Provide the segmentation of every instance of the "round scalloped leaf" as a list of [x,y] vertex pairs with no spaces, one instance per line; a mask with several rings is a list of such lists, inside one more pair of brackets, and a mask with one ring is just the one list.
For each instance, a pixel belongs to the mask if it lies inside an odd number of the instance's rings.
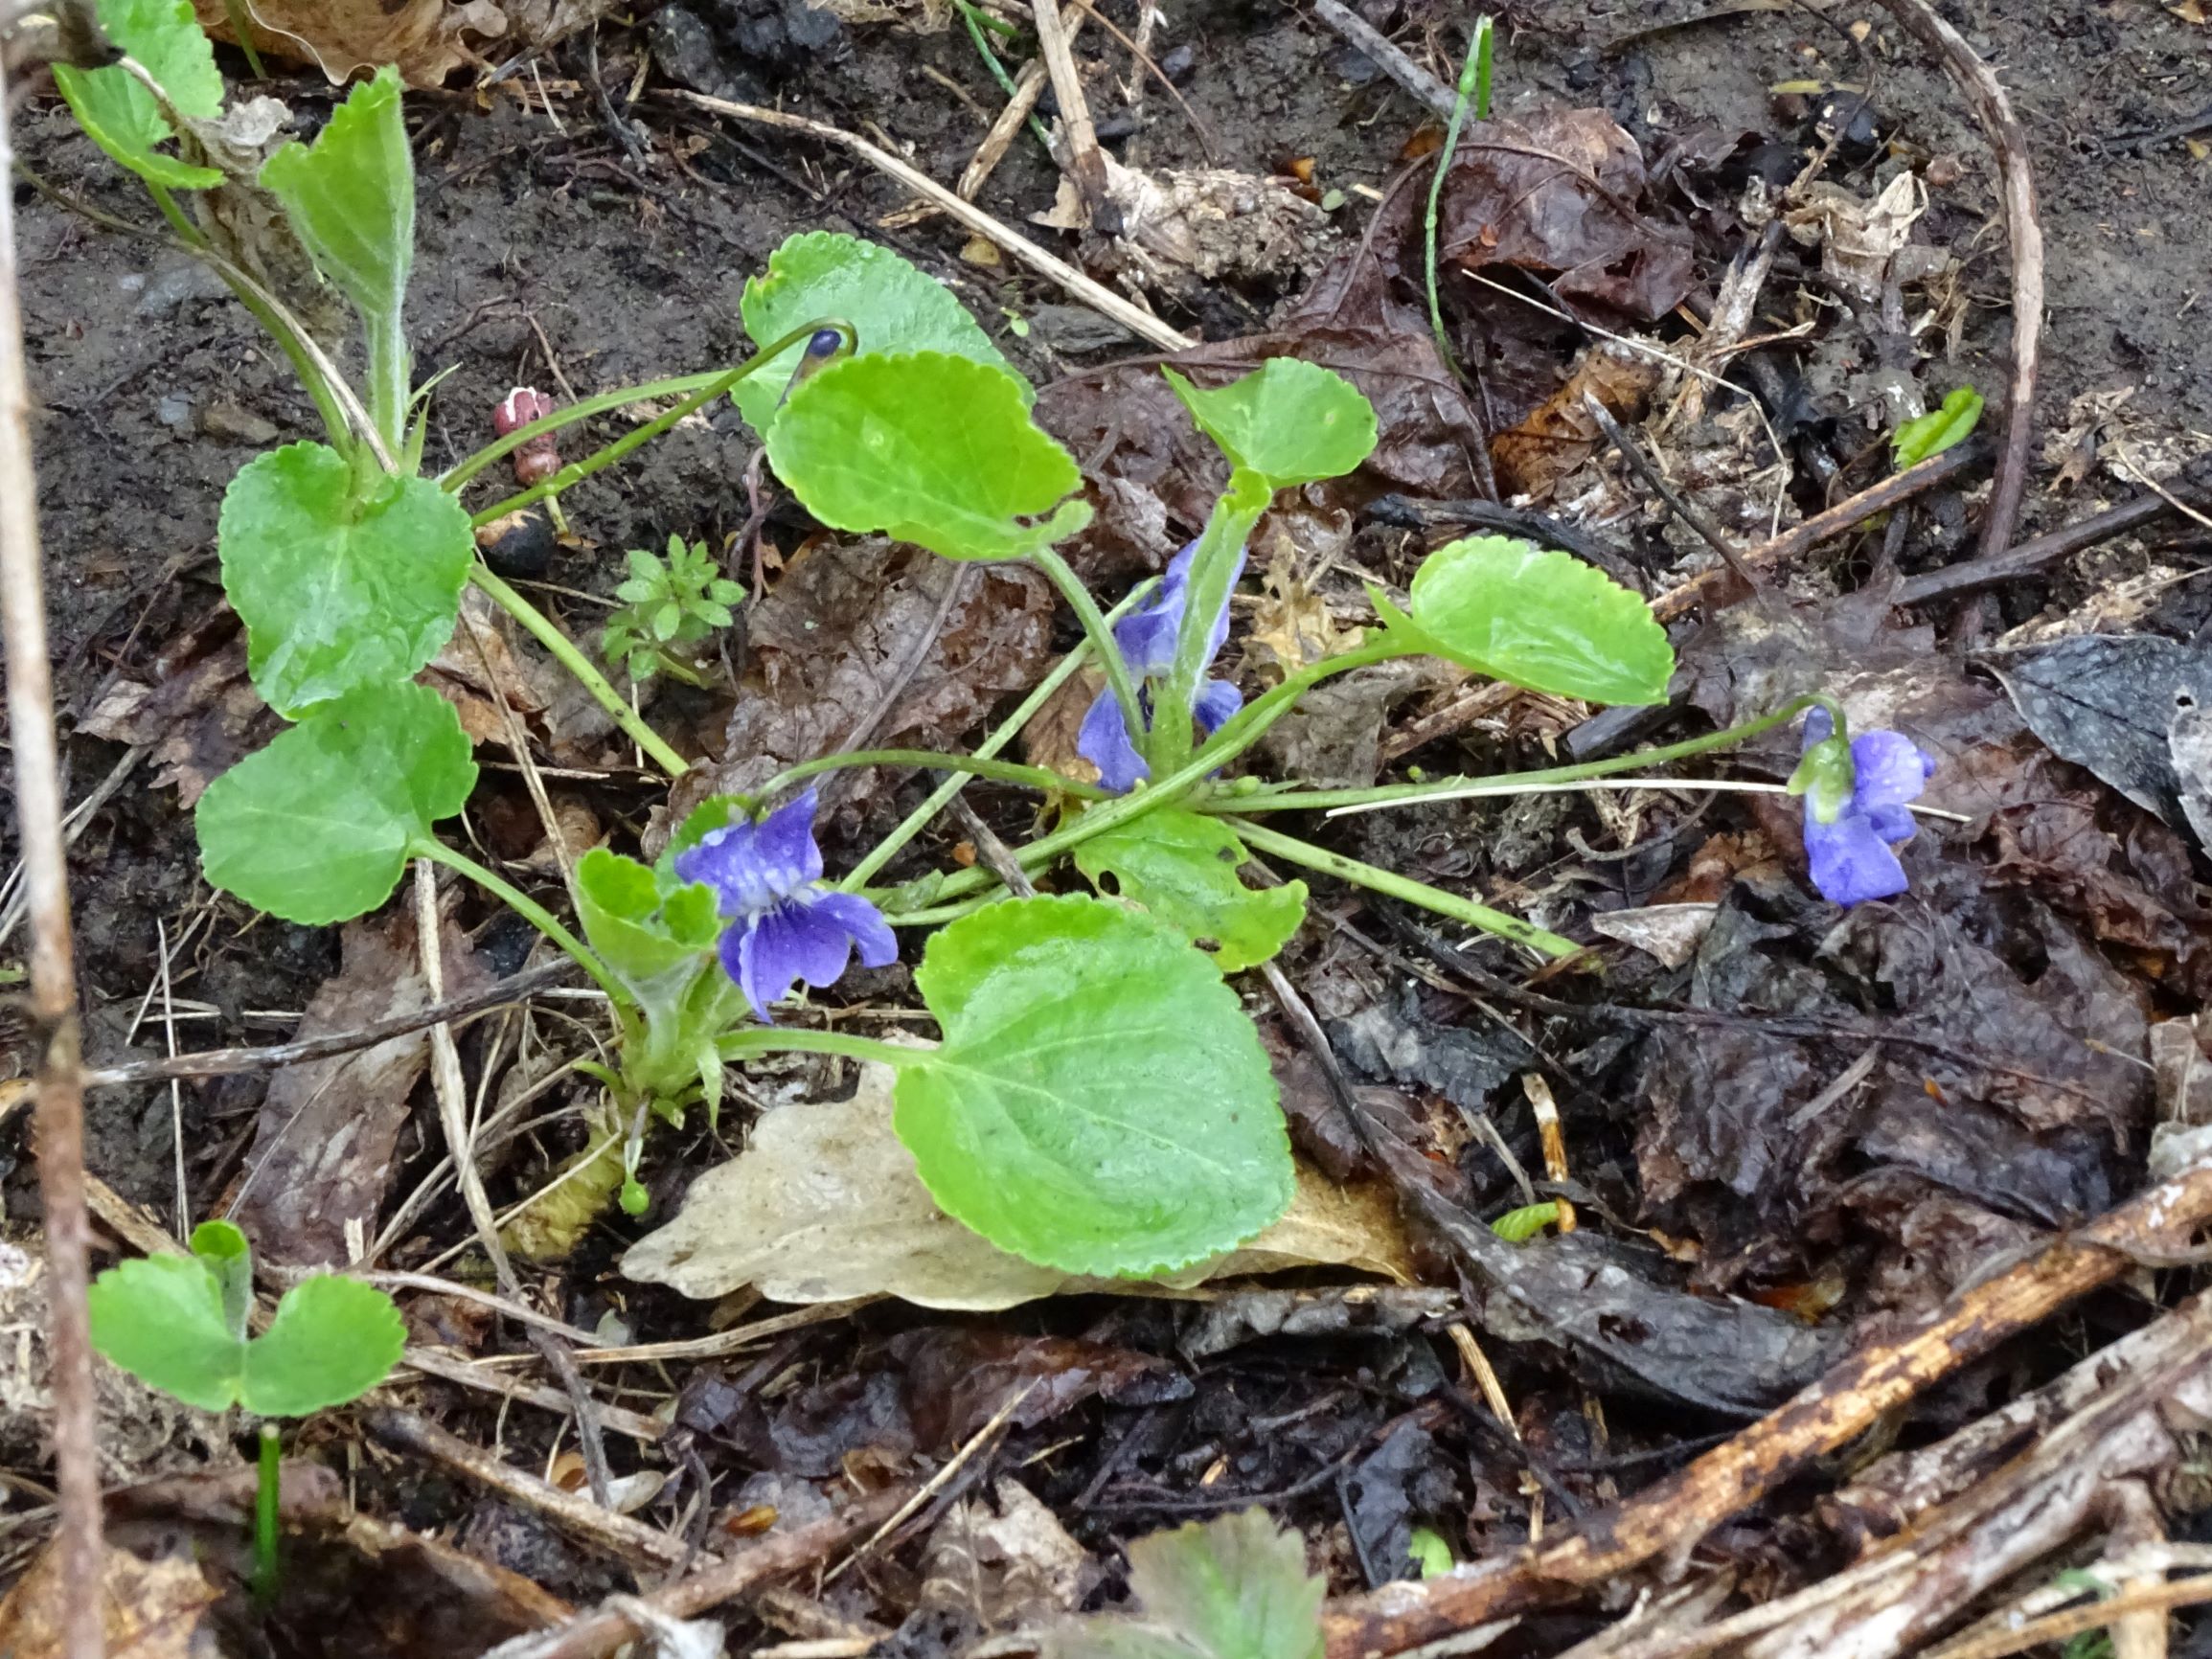
[[1034,1262],[1079,1274],[1135,1277],[1174,1269],[1233,1248],[1283,1216],[1294,1193],[1294,1173],[1275,1083],[1254,1025],[1210,961],[1165,923],[1096,898],[1065,897],[1008,900],[949,924],[932,937],[916,981],[945,1037],[925,1060],[901,1070],[894,1124],[938,1206],[987,1239]]
[[264,1417],[304,1417],[321,1409],[352,1401],[384,1379],[398,1363],[405,1346],[405,1326],[396,1306],[387,1294],[356,1279],[324,1274],[302,1282],[284,1293],[268,1330],[246,1346],[239,1398],[245,1409]]
[[[1015,373],[1007,359],[950,290],[889,249],[844,234],[819,231],[792,236],[771,256],[765,272],[747,281],[741,302],[742,320],[755,344],[764,346],[812,322],[835,320],[855,327],[857,356],[934,350]],[[767,428],[805,350],[801,341],[754,372],[733,389],[733,400],[756,431]],[[1035,393],[1016,377],[1026,403]]]
[[327,705],[215,781],[199,802],[195,820],[204,871],[212,885],[288,920],[315,925],[350,920],[381,905],[397,885],[414,845],[430,837],[433,824],[461,810],[476,780],[469,742],[451,705],[427,688],[405,684],[375,688]]
[[[817,518],[840,531],[881,532],[956,559],[1015,559],[1072,534],[1090,519],[1087,504],[1065,499],[1082,482],[1073,458],[1030,420],[1025,384],[1006,371],[936,351],[887,356],[860,355],[834,364],[797,388],[768,430],[766,444],[775,471]],[[1019,521],[1050,512],[1042,524]]]
[[87,1294],[92,1343],[104,1357],[140,1380],[204,1411],[220,1412],[236,1402],[243,1371],[244,1343],[233,1332],[225,1313],[222,1286],[217,1275],[195,1256],[169,1255],[126,1261],[100,1275]]
[[1120,896],[1178,930],[1210,954],[1222,973],[1238,971],[1270,960],[1293,935],[1305,917],[1308,889],[1301,880],[1257,891],[1244,885],[1238,873],[1248,854],[1233,831],[1219,820],[1178,808],[1163,807],[1083,843],[1074,853],[1078,868],[1096,885],[1110,874]]
[[1340,476],[1355,470],[1374,449],[1379,436],[1374,408],[1350,381],[1331,371],[1294,358],[1271,358],[1259,370],[1217,389],[1200,389],[1171,368],[1162,372],[1196,421],[1239,469],[1259,473],[1274,489]]
[[237,473],[225,494],[217,532],[224,587],[249,630],[249,670],[263,698],[289,717],[367,686],[405,680],[427,664],[450,636],[475,547],[467,511],[457,498],[419,476],[383,482],[371,501],[355,500],[353,468],[345,457],[326,445],[302,442],[261,456]]
[[1411,586],[1412,622],[1424,644],[1436,653],[1471,669],[1535,691],[1596,703],[1638,705],[1664,702],[1676,662],[1664,630],[1641,598],[1572,556],[1499,535],[1460,539],[1429,555]]
[[[175,136],[156,98],[125,68],[117,64],[90,70],[58,63],[54,68],[56,82],[85,132],[116,162],[153,184],[175,189],[207,189],[223,183],[220,170],[182,161],[157,148]],[[96,14],[110,40],[146,69],[181,115],[205,121],[219,117],[225,89],[209,43],[196,19],[191,0],[100,0]]]

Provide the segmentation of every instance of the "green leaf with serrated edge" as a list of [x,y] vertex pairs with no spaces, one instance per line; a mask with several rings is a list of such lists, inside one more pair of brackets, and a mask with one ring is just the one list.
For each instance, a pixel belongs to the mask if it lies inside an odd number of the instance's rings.
[[1900,471],[1951,447],[1972,434],[1984,412],[1985,400],[1973,387],[1961,387],[1949,394],[1940,408],[1903,423],[1892,435],[1893,463]]
[[244,1345],[232,1331],[224,1310],[222,1286],[217,1275],[197,1258],[178,1255],[127,1261],[99,1275],[87,1296],[93,1346],[110,1361],[141,1380],[204,1411],[218,1412],[234,1403],[242,1373]]
[[1371,589],[1381,621],[1402,642],[1490,676],[1539,692],[1596,703],[1639,705],[1664,702],[1675,664],[1664,630],[1642,599],[1571,556],[1506,537],[1485,536],[1458,540],[1430,555],[1413,580],[1410,618]]
[[279,149],[263,164],[260,182],[283,200],[294,230],[325,278],[343,291],[369,326],[399,331],[414,247],[415,176],[401,109],[402,83],[397,68],[387,65],[371,80],[358,84],[309,147],[291,142]]
[[1275,1085],[1254,1026],[1211,962],[1166,924],[1111,903],[1074,897],[1009,900],[955,921],[932,936],[916,982],[945,1038],[926,1059],[901,1071],[894,1124],[938,1206],[992,1243],[1040,1264],[1098,1276],[1138,1276],[1186,1265],[1248,1239],[1286,1212],[1295,1181]]
[[[1017,559],[1076,533],[1090,519],[1086,503],[1065,499],[1082,482],[1073,458],[1031,420],[1023,383],[1006,371],[936,351],[888,356],[857,356],[833,365],[797,388],[767,432],[767,450],[777,473],[813,515],[836,529],[883,533],[957,559]],[[1018,521],[1050,512],[1040,525]]]
[[226,1322],[233,1334],[242,1340],[246,1337],[253,1296],[251,1249],[243,1232],[228,1220],[213,1219],[197,1225],[190,1237],[190,1251],[217,1277]]
[[429,838],[433,824],[463,809],[477,776],[469,742],[451,705],[428,688],[404,684],[374,688],[327,705],[214,781],[198,804],[196,825],[204,873],[213,886],[295,923],[321,924],[350,920],[381,905],[398,883],[413,845]]
[[1138,1606],[1135,1615],[1100,1614],[1071,1621],[1053,1633],[1046,1648],[1050,1659],[1318,1659],[1324,1650],[1320,1615],[1326,1580],[1307,1572],[1304,1543],[1297,1533],[1281,1531],[1264,1510],[1256,1508],[1139,1538],[1128,1546],[1130,1592]]
[[[116,162],[153,184],[174,189],[207,189],[223,183],[219,170],[186,163],[156,148],[174,136],[157,99],[124,67],[117,65],[86,70],[63,63],[54,66],[55,81],[86,133]],[[99,0],[97,17],[111,41],[147,70],[181,115],[211,121],[220,116],[224,88],[210,44],[197,22],[191,0]]]
[[1238,874],[1248,855],[1233,831],[1219,820],[1177,808],[1162,807],[1083,843],[1074,855],[1079,870],[1097,886],[1110,875],[1120,897],[1138,905],[1200,944],[1224,973],[1250,967],[1272,958],[1295,932],[1305,917],[1308,891],[1302,880],[1258,891],[1245,886]]
[[299,1417],[353,1400],[383,1380],[399,1361],[406,1339],[405,1324],[389,1295],[358,1280],[332,1274],[307,1279],[284,1293],[268,1330],[246,1346],[239,1400],[248,1410],[263,1417]]
[[1239,468],[1258,473],[1275,489],[1339,476],[1357,468],[1377,445],[1378,426],[1372,406],[1351,382],[1330,371],[1295,358],[1270,358],[1261,369],[1217,389],[1200,389],[1171,368],[1161,371],[1199,426]]
[[356,500],[354,467],[327,445],[301,442],[262,455],[239,471],[226,491],[219,518],[218,542],[224,587],[248,628],[248,667],[256,687],[272,706],[291,718],[357,689],[405,680],[428,663],[450,636],[474,552],[467,513],[458,499],[423,478],[377,479],[372,499]]
[[[1036,396],[951,291],[888,248],[836,232],[809,232],[789,238],[770,258],[765,272],[747,281],[740,308],[749,336],[763,347],[812,322],[832,320],[851,324],[857,333],[856,356],[931,351],[969,359],[1014,374],[1026,405]],[[745,420],[759,431],[768,426],[805,351],[801,341],[751,373],[733,389],[733,398]]]

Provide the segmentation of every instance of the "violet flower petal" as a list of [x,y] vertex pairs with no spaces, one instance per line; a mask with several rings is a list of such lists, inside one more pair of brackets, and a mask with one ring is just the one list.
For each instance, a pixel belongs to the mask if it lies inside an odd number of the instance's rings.
[[875,904],[858,895],[825,889],[810,899],[813,912],[838,924],[852,940],[862,966],[872,968],[887,966],[898,959],[899,945],[894,930]]
[[1117,695],[1110,689],[1101,692],[1086,713],[1078,732],[1077,752],[1099,769],[1101,786],[1114,793],[1125,793],[1150,777],[1150,767],[1131,742]]
[[1804,818],[1804,841],[1815,888],[1829,900],[1846,907],[1905,892],[1908,878],[1896,853],[1865,813],[1848,808],[1834,823],[1822,824],[1809,811]]
[[1855,775],[1853,806],[1859,808],[1901,807],[1918,797],[1935,769],[1935,761],[1902,733],[1879,728],[1854,738],[1851,744]]
[[727,920],[748,917],[764,912],[822,876],[824,864],[811,830],[817,803],[812,788],[758,823],[739,823],[712,831],[675,859],[676,874],[685,882],[704,882],[717,892],[718,913]]
[[[726,968],[733,953],[731,935],[735,935],[736,979],[757,1016],[766,1020],[768,1008],[788,996],[794,983],[801,980],[818,989],[833,984],[845,971],[855,941],[843,906],[825,906],[822,896],[803,895],[774,907],[725,933],[720,952]],[[869,948],[878,950],[880,941],[871,936]]]
[[1229,681],[1206,681],[1194,703],[1194,715],[1202,732],[1210,738],[1243,707],[1243,700],[1238,688]]

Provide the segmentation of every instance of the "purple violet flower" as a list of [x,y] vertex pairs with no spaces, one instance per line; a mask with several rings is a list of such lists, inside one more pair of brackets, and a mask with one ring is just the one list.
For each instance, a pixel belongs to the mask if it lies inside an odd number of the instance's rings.
[[[1154,715],[1149,685],[1172,673],[1179,631],[1188,606],[1189,580],[1198,543],[1192,542],[1174,557],[1160,587],[1145,602],[1114,625],[1114,638],[1133,679],[1140,681],[1141,722],[1148,727]],[[1077,750],[1099,769],[1102,787],[1123,794],[1150,777],[1150,766],[1132,744],[1118,698],[1109,687],[1096,697],[1079,729]],[[1231,682],[1211,679],[1202,686],[1191,710],[1203,733],[1209,738],[1243,707],[1242,695]],[[1229,611],[1226,597],[1208,638],[1207,660],[1219,652],[1228,633]],[[1229,582],[1232,590],[1243,568],[1245,556],[1241,549]]]
[[817,795],[810,787],[797,799],[756,822],[741,822],[712,831],[674,859],[675,874],[686,883],[705,883],[717,893],[718,914],[730,923],[719,939],[719,960],[760,1018],[767,1021],[769,1006],[787,997],[795,981],[824,989],[842,977],[855,945],[863,966],[887,966],[899,955],[895,934],[878,910],[864,898],[822,886],[823,859],[813,832]]
[[[1855,779],[1850,796],[1831,821],[1822,822],[1811,792],[1804,802],[1804,840],[1814,886],[1828,900],[1845,906],[1904,893],[1908,879],[1893,846],[1912,838],[1916,826],[1906,805],[1920,795],[1936,766],[1935,760],[1899,732],[1879,729],[1857,735],[1849,742]],[[1832,738],[1835,723],[1826,709],[1815,707],[1806,715],[1803,745],[1808,751]]]

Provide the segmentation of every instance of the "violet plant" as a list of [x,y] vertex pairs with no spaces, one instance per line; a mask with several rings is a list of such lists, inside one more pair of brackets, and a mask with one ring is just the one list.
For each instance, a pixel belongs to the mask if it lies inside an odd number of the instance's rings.
[[[1598,779],[1733,744],[1795,717],[1814,697],[1711,737],[1604,761],[1497,778],[1327,791],[1230,773],[1270,726],[1327,678],[1391,658],[1427,654],[1528,689],[1599,704],[1663,702],[1676,662],[1643,600],[1570,556],[1496,535],[1460,539],[1426,557],[1401,604],[1371,587],[1378,625],[1356,648],[1298,669],[1248,705],[1212,672],[1250,536],[1277,492],[1352,473],[1377,443],[1374,410],[1332,371],[1287,357],[1218,385],[1162,373],[1231,467],[1228,487],[1164,580],[1106,614],[1057,549],[1090,520],[1076,462],[1031,419],[1035,395],[949,292],[885,249],[819,232],[791,239],[743,292],[742,318],[760,352],[739,367],[606,394],[525,422],[436,480],[417,472],[424,429],[402,329],[414,188],[395,75],[356,88],[311,148],[283,147],[258,169],[308,254],[358,314],[370,374],[365,400],[245,278],[240,291],[294,352],[330,428],[330,443],[296,443],[249,463],[225,495],[220,541],[225,585],[247,626],[253,682],[291,727],[211,785],[197,810],[204,869],[215,886],[295,922],[339,922],[384,903],[411,858],[443,862],[502,898],[583,966],[606,995],[617,1039],[588,1162],[604,1162],[620,1137],[624,1206],[646,1208],[636,1172],[647,1122],[718,1104],[725,1066],[774,1051],[846,1055],[897,1070],[895,1126],[941,1208],[1002,1248],[1073,1274],[1140,1276],[1183,1267],[1249,1239],[1286,1211],[1294,1186],[1288,1143],[1265,1049],[1227,975],[1271,959],[1305,920],[1304,882],[1251,886],[1242,873],[1255,854],[1364,886],[1552,959],[1578,947],[1537,923],[1269,828],[1263,818]],[[413,678],[452,633],[462,586],[473,581],[520,620],[672,775],[686,765],[556,628],[474,558],[470,529],[575,485],[726,391],[759,433],[780,479],[823,524],[909,541],[954,560],[1025,561],[1048,578],[1082,623],[1086,641],[969,756],[863,750],[791,766],[752,796],[710,797],[652,865],[600,848],[580,860],[572,892],[582,934],[434,832],[467,803],[477,770],[454,708]],[[94,72],[71,98],[90,132],[148,181],[181,236],[203,236],[175,206],[173,189],[238,188],[234,171],[197,167],[220,96],[181,36],[192,11],[111,1],[102,11],[135,60]],[[973,775],[1029,786],[1066,804],[1060,824],[1012,852],[1035,875],[1067,858],[1099,891],[1013,898],[987,869],[946,871],[887,889],[876,878]],[[893,959],[897,929],[928,930],[914,984],[941,1032],[935,1046],[896,1045],[774,1019],[787,992]],[[838,766],[895,765],[952,775],[840,879],[826,881],[808,781]],[[650,424],[471,517],[456,492],[490,465],[560,426],[647,396],[680,399]],[[1097,785],[996,757],[1086,658],[1104,676],[1081,736]],[[1820,747],[1826,806],[1855,799],[1849,743]],[[1886,835],[1891,788],[1870,784],[1865,821]],[[155,83],[144,62],[192,87],[189,103]]]

